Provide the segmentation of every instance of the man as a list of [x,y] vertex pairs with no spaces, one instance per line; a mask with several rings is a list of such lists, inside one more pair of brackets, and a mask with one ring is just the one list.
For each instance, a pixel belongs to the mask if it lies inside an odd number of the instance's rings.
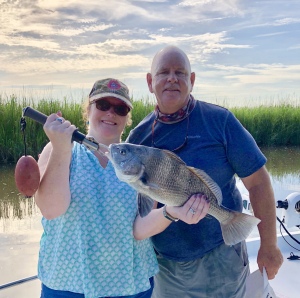
[[[282,255],[277,245],[275,200],[269,176],[265,167],[266,159],[257,146],[253,138],[242,126],[232,113],[226,109],[218,106],[195,100],[191,94],[195,80],[195,73],[191,71],[189,59],[183,51],[173,46],[167,46],[156,54],[152,62],[151,73],[147,73],[147,81],[150,92],[155,94],[157,101],[157,106],[154,112],[148,115],[130,134],[127,141],[133,143],[171,150],[183,159],[187,165],[202,169],[216,181],[222,190],[223,198],[222,205],[233,210],[242,211],[241,195],[236,186],[235,173],[239,176],[247,189],[255,216],[261,220],[258,226],[261,242],[257,260],[260,271],[265,266],[269,279],[273,279],[277,273],[283,261]],[[154,291],[152,297],[157,298],[191,298],[208,297],[241,298],[245,296],[246,279],[249,273],[248,257],[244,241],[232,246],[225,245],[223,239],[219,223],[209,215],[194,224],[187,224],[183,221],[173,222],[162,232],[151,237],[158,259],[160,270],[155,279]],[[170,220],[176,216],[173,209],[169,209]]]

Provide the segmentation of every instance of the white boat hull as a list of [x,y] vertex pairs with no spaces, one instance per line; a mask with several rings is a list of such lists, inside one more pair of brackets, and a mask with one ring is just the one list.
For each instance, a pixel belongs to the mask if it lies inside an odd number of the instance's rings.
[[[284,258],[284,262],[275,278],[275,279],[269,281],[276,294],[278,298],[300,298],[300,259],[296,260],[291,260],[287,259],[291,253],[300,257],[300,251],[293,248],[286,243],[281,235],[278,235],[278,244]],[[250,271],[253,272],[258,269],[258,266],[256,260],[260,242],[259,238],[255,238],[253,239],[248,239],[247,244],[250,266]],[[300,249],[300,245],[291,239],[287,234],[283,234],[286,240],[290,243],[296,248]],[[300,243],[300,231],[291,233],[293,237],[295,237]]]

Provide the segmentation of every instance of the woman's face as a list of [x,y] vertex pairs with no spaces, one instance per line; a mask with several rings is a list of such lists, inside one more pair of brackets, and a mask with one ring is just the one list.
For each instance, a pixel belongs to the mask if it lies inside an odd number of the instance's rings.
[[[114,142],[120,142],[121,136],[127,122],[128,115],[124,116],[119,115],[115,111],[114,106],[122,106],[127,107],[125,103],[119,99],[112,97],[106,97],[98,100],[97,101],[105,100],[106,101],[104,106],[106,111],[101,110],[101,105],[98,105],[98,109],[96,103],[97,102],[92,103],[89,108],[89,114],[88,118],[89,122],[89,126],[88,135],[94,137],[97,141],[105,143],[107,145]],[[122,110],[123,108],[118,107]]]

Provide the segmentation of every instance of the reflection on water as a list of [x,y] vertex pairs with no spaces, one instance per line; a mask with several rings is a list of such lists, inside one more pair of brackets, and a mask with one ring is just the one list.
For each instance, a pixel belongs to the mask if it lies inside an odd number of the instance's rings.
[[[276,201],[285,199],[286,196],[293,192],[300,192],[300,149],[295,147],[284,147],[280,148],[262,148],[263,153],[264,153],[268,160],[266,166],[271,177],[271,180],[275,195]],[[239,189],[243,192],[246,192],[245,188],[239,180],[238,182]]]
[[280,200],[284,199],[287,195],[293,192],[300,192],[300,148],[291,148],[267,149],[263,149],[263,151],[268,158],[267,167],[271,175],[272,183],[274,189],[276,200]]
[[[274,191],[276,201],[280,200],[284,200],[290,194],[294,192],[300,192],[300,149],[294,147],[290,148],[262,148],[263,153],[264,153],[268,160],[266,166],[271,177],[271,180]],[[237,183],[239,188],[242,194],[248,194],[248,193],[241,181],[238,178]],[[282,220],[283,218],[283,209],[276,209],[276,213],[278,218]],[[258,230],[256,227],[248,238],[259,236]],[[295,227],[289,228],[290,233],[299,229]],[[279,230],[280,225],[277,220],[277,231],[279,234],[280,228]]]
[[[37,263],[39,247],[39,242],[42,232],[41,219],[41,215],[37,207],[34,202],[33,198],[27,199],[20,195],[15,185],[14,176],[14,165],[0,165],[0,285],[6,284],[18,280],[37,274]],[[13,298],[25,297],[24,294],[17,295],[18,287],[0,290],[0,298],[15,297]],[[31,295],[33,291],[29,293],[27,297],[39,297],[39,283],[36,282],[35,290],[37,295]]]
[[0,232],[7,233],[20,230],[21,229],[32,229],[33,222],[35,221],[35,218],[40,218],[41,216],[33,198],[24,198],[18,191],[15,185],[14,176],[14,165],[2,165],[0,168]]

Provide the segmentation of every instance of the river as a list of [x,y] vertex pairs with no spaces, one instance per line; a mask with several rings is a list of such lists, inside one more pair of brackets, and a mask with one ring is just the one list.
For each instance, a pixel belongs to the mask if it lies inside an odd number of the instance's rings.
[[[41,219],[41,215],[32,198],[26,199],[19,194],[16,188],[14,180],[14,165],[0,165],[0,286],[7,283],[35,275],[37,270],[37,265],[39,242],[42,232]],[[261,148],[268,159],[267,168],[269,171],[276,198],[276,200],[284,200],[286,196],[293,192],[300,192],[300,148]],[[238,186],[242,193],[247,192],[238,178]],[[9,297],[2,294],[7,290],[0,291],[0,298]],[[281,218],[281,209],[277,209],[277,215]],[[257,231],[253,231],[251,235],[253,237],[257,236]]]

